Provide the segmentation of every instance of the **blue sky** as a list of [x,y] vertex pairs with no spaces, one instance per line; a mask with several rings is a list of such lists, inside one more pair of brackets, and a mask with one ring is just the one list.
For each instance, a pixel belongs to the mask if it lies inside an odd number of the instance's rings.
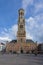
[[0,0],[0,41],[9,41],[13,39],[16,39],[17,30],[18,16],[18,11],[21,7],[22,8],[25,10],[25,15],[26,29],[26,37],[27,39],[31,39],[35,41],[42,42],[43,42],[43,0]]

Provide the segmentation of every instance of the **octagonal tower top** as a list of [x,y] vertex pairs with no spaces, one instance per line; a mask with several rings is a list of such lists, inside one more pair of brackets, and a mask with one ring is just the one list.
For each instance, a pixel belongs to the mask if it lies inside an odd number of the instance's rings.
[[18,10],[19,14],[19,17],[23,17],[24,15],[24,9],[20,9]]

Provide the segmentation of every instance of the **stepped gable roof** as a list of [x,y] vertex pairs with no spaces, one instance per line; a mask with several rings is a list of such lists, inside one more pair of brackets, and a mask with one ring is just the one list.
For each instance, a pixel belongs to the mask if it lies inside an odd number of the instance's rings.
[[10,43],[16,43],[17,41],[18,40],[14,40],[10,41]]
[[28,39],[27,38],[26,43],[34,43],[34,41],[30,39]]

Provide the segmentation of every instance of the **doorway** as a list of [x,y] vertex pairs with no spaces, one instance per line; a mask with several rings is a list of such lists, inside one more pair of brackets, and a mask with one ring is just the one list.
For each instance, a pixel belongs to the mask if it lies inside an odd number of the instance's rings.
[[20,52],[23,53],[23,50],[22,47]]

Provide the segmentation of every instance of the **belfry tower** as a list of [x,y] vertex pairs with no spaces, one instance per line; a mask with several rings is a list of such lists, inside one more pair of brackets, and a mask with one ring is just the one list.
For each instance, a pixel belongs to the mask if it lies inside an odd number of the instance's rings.
[[17,12],[19,12],[18,22],[18,26],[17,37],[17,43],[20,43],[21,46],[19,47],[22,47],[22,44],[25,43],[26,43],[26,36],[25,25],[24,12],[24,11],[25,10],[21,9]]

